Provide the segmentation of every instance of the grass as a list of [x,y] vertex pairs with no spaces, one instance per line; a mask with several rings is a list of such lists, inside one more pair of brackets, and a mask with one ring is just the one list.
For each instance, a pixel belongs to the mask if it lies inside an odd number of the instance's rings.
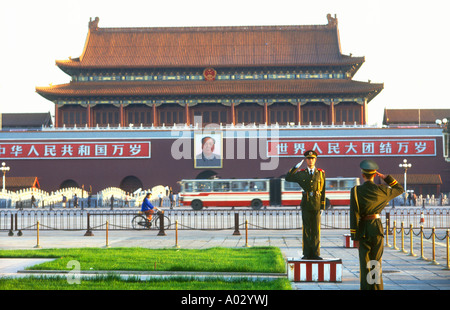
[[[124,271],[190,271],[223,272],[285,273],[285,262],[279,248],[273,247],[229,248],[221,248],[197,249],[156,249],[134,248],[109,248],[105,249],[91,248],[48,249],[30,250],[6,250],[0,251],[0,258],[55,258],[55,260],[26,268],[33,270],[72,270],[73,266],[67,262],[74,260],[78,261],[81,270]],[[0,289],[7,290],[136,290],[144,289],[183,290],[280,290],[292,289],[289,282],[286,278],[271,280],[254,280],[243,278],[234,278],[230,279],[216,278],[199,279],[186,277],[154,278],[147,280],[142,280],[138,277],[123,278],[113,274],[104,276],[82,277],[80,284],[69,284],[66,277],[49,276],[16,278],[0,278]]]
[[34,270],[68,270],[67,263],[72,260],[79,261],[81,270],[107,270],[162,271],[195,271],[218,272],[247,272],[270,273],[285,273],[285,263],[279,248],[274,247],[230,248],[221,248],[217,247],[206,249],[157,249],[135,248],[109,248],[105,249],[91,248],[50,249],[30,250],[8,250],[0,251],[0,257],[7,258],[18,257],[23,258],[58,258],[52,261],[36,265],[28,268]]
[[242,278],[228,279],[214,278],[210,278],[202,280],[186,277],[175,277],[163,279],[157,278],[146,280],[141,280],[136,277],[124,279],[117,275],[108,275],[106,276],[97,276],[93,278],[86,278],[82,277],[79,284],[69,284],[66,277],[57,276],[49,277],[33,277],[0,279],[0,288],[3,290],[291,290],[290,282],[286,279],[282,278],[271,280],[259,280],[255,281]]

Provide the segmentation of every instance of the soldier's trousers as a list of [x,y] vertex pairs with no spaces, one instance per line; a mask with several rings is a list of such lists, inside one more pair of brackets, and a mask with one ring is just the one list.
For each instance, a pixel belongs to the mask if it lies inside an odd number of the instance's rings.
[[359,239],[359,245],[360,274],[360,286],[361,290],[383,290],[382,270],[381,269],[382,256],[384,247],[383,242],[384,239],[382,235],[376,235],[374,236],[367,236]]
[[302,214],[303,234],[302,233],[303,240],[303,255],[307,258],[312,258],[320,256],[320,210],[305,210],[302,207]]

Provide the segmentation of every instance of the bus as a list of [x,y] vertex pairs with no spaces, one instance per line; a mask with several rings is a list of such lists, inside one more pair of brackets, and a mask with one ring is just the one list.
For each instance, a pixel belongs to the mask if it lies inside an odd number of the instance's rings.
[[[287,182],[282,178],[268,178],[266,179],[184,179],[179,182],[181,187],[179,195],[180,202],[180,206],[190,206],[195,210],[200,210],[204,207],[251,207],[252,209],[257,210],[264,206],[300,206],[302,188],[296,182]],[[350,191],[353,186],[361,184],[359,178],[355,177],[326,178],[326,209],[335,206],[348,206],[350,202]]]

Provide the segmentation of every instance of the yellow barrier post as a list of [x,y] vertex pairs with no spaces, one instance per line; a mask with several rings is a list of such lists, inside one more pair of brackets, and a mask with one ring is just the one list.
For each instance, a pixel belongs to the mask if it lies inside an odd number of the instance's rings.
[[106,243],[105,247],[108,248],[110,247],[109,242],[109,238],[108,234],[109,230],[109,221],[106,221]]
[[393,224],[393,248],[394,250],[398,250],[398,247],[396,245],[396,221],[394,221]]
[[446,239],[447,255],[447,266],[443,269],[448,270],[450,270],[450,256],[449,239],[449,233],[450,235],[449,231],[450,231],[449,229],[447,229],[446,234]]
[[436,252],[435,254],[435,228],[433,225],[432,230],[432,256],[431,263],[429,264],[438,265],[440,264],[436,261],[435,256]]
[[401,225],[401,250],[403,253],[407,253],[407,252],[404,247],[404,223],[402,220]]
[[35,247],[33,248],[41,248],[39,241],[39,237],[40,231],[39,229],[40,223],[41,222],[37,221],[37,243]]
[[416,256],[418,255],[414,254],[413,249],[413,225],[411,222],[410,227],[410,252],[409,256]]
[[423,225],[420,225],[420,257],[417,259],[424,260],[428,260],[428,259],[424,257],[423,240]]
[[245,247],[250,247],[248,243],[248,220],[246,220],[245,224],[246,236],[246,240]]
[[387,247],[391,247],[391,245],[389,243],[389,218],[386,218],[386,245]]
[[177,248],[181,248],[180,247],[178,244],[178,220],[176,220],[175,223],[175,233],[176,231],[175,238],[175,246],[173,247]]

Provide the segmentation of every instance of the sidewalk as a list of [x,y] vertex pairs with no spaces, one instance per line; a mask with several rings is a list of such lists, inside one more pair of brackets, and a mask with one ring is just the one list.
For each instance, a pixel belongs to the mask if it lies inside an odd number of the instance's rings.
[[[446,263],[446,257],[438,255],[437,260],[440,264],[436,265],[390,248],[385,246],[383,258],[383,278],[385,290],[450,290],[450,270],[444,270]],[[339,230],[321,230],[321,257],[326,258],[341,258],[343,263],[343,281],[339,283],[295,282],[291,283],[295,290],[359,290],[359,273],[358,252],[357,248],[343,248],[343,235],[349,231]],[[178,235],[178,247],[187,249],[192,248],[197,249],[215,247],[244,247],[246,243],[245,231],[241,231],[241,236],[234,236],[232,230],[211,231],[187,230],[179,230]],[[301,248],[301,233],[296,230],[248,230],[248,246],[274,246],[279,247],[285,257],[302,257]],[[109,231],[108,246],[115,247],[171,248],[176,245],[175,231],[169,229],[166,236],[157,236],[157,231]],[[41,248],[97,247],[103,249],[106,245],[106,236],[105,231],[94,231],[94,236],[84,236],[85,231],[41,231],[39,243]],[[0,250],[13,249],[34,249],[37,244],[36,231],[25,231],[23,236],[16,235],[9,237],[6,232],[0,232]],[[30,275],[19,271],[29,266],[43,262],[43,259],[0,259],[0,277]]]

